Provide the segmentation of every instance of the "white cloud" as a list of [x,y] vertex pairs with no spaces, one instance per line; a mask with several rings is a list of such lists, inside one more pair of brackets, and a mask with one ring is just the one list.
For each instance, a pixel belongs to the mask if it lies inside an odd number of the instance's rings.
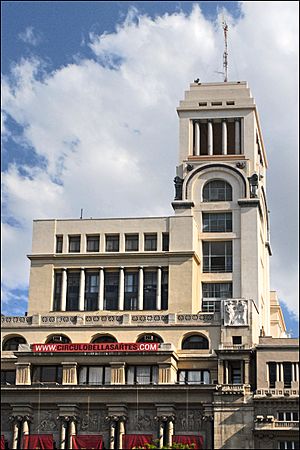
[[[16,229],[6,223],[3,237],[4,271],[3,276],[9,288],[28,284],[28,266],[24,255],[30,251],[32,219],[46,217],[79,217],[81,207],[87,217],[95,217],[172,214],[170,203],[173,197],[172,181],[177,161],[178,120],[175,109],[191,81],[198,76],[203,81],[222,80],[215,72],[222,67],[223,40],[221,26],[221,13],[216,24],[205,19],[197,5],[190,15],[179,13],[152,18],[138,15],[134,9],[114,33],[90,36],[90,46],[98,60],[80,60],[47,74],[36,60],[23,60],[14,68],[12,76],[3,80],[3,110],[23,127],[25,142],[47,161],[47,169],[25,167],[25,172],[12,165],[3,177],[4,198],[8,209],[7,214],[21,222],[22,228]],[[241,4],[243,16],[234,21],[227,12],[226,17],[229,24],[229,76],[231,80],[248,80],[260,112],[264,136],[270,163],[268,188],[274,258],[272,285],[293,311],[297,311],[296,247],[295,243],[297,222],[296,209],[297,171],[295,162],[297,153],[296,99],[297,95],[297,6],[295,2],[246,2]]]
[[23,41],[25,43],[33,46],[37,46],[42,42],[43,38],[41,33],[36,31],[32,26],[29,26],[22,32],[18,34],[19,39]]

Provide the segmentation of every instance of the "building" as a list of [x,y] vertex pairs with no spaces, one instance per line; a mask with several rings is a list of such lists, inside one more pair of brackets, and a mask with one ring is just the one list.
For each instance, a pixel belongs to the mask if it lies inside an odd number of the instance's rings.
[[2,433],[10,448],[19,448],[30,439],[45,439],[44,445],[64,449],[90,447],[92,438],[101,439],[105,448],[115,449],[128,448],[156,438],[160,447],[177,442],[194,442],[197,448],[213,449],[299,448],[297,402],[299,394],[298,340],[288,338],[281,309],[275,293],[269,290],[269,259],[271,252],[266,187],[267,159],[256,105],[246,82],[192,83],[179,107],[179,161],[175,181],[174,215],[169,217],[63,220],[34,220],[28,313],[25,317],[2,317]]

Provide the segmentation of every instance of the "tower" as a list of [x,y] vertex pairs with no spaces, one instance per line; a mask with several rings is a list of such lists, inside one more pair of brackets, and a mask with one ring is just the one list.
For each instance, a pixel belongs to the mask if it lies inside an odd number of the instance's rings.
[[222,299],[230,297],[234,299],[243,299],[252,302],[252,338],[257,341],[261,328],[268,334],[270,330],[269,325],[270,296],[269,289],[269,257],[271,253],[266,192],[266,178],[267,160],[256,106],[246,82],[202,83],[192,83],[177,109],[179,117],[179,158],[175,183],[177,187],[175,199],[172,204],[176,215],[193,215],[199,230],[199,248],[202,264],[200,271],[202,310],[224,310]]

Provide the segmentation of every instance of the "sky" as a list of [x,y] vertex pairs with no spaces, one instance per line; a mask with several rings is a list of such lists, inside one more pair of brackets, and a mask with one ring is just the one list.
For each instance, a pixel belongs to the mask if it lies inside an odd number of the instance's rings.
[[32,219],[40,218],[79,218],[82,207],[87,218],[172,215],[173,211],[170,204],[174,195],[173,181],[178,154],[178,122],[176,108],[190,84],[197,77],[203,82],[222,81],[223,37],[221,23],[224,16],[229,26],[229,81],[247,80],[258,107],[269,164],[267,184],[268,206],[270,211],[272,256],[271,261],[271,289],[276,290],[284,310],[288,330],[295,336],[298,332],[298,120],[298,2],[150,2],[71,2],[32,2],[2,1],[2,13],[2,246],[2,313],[14,315],[23,314],[27,307],[29,272],[29,262],[26,256],[31,250]]

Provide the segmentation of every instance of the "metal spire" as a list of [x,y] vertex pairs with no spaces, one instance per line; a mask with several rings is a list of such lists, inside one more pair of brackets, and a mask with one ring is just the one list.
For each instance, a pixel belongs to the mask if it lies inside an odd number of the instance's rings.
[[224,18],[223,19],[222,23],[224,34],[224,42],[225,46],[223,56],[223,60],[224,78],[224,82],[227,82],[228,80],[228,53],[227,38],[228,26]]

